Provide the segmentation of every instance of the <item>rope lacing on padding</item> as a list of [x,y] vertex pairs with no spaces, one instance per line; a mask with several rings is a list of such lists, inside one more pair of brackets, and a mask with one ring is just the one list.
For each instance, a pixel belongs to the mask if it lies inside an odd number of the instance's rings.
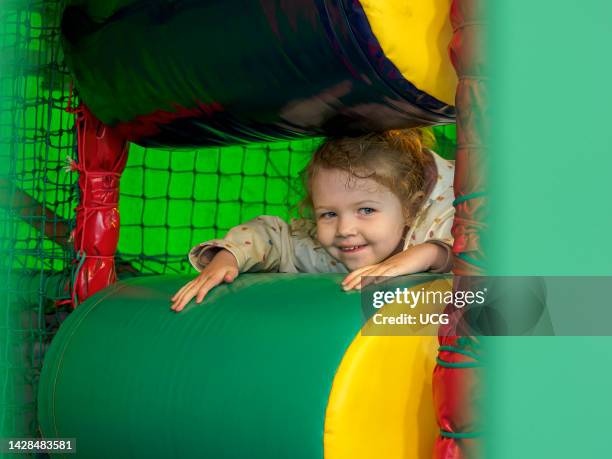
[[[474,361],[464,362],[450,362],[442,359],[438,356],[436,360],[441,367],[459,369],[481,367],[480,355],[476,352],[479,346],[477,342],[467,337],[458,337],[456,346],[448,345],[443,345],[439,347],[438,352],[452,352],[463,355],[472,359]],[[471,350],[464,349],[467,347],[473,348]]]
[[[455,207],[460,204],[469,200],[478,198],[482,197],[486,195],[486,191],[482,191],[478,192],[475,192],[459,196],[453,201],[453,206]],[[467,255],[463,251],[455,254],[460,259],[467,263],[484,269],[486,266],[485,264]]]
[[440,429],[440,435],[443,437],[457,439],[465,439],[474,438],[478,437],[482,435],[482,432],[452,432]]
[[76,292],[76,282],[79,275],[80,271],[84,264],[87,257],[84,250],[79,250],[76,254],[76,258],[73,262],[77,264],[77,266],[73,273],[71,277],[72,292],[71,293],[72,307],[75,308],[79,305],[78,298]]
[[[450,368],[471,368],[480,366],[480,357],[477,353],[465,349],[465,347],[470,347],[473,351],[477,351],[480,346],[478,342],[466,336],[457,338],[457,346],[444,345],[439,347],[439,351],[454,352],[474,359],[477,362],[451,362],[443,361],[437,357],[437,361],[440,366]],[[469,439],[478,437],[482,435],[482,432],[452,432],[440,429],[440,434],[442,437],[456,439]]]
[[453,206],[457,207],[457,205],[469,200],[474,199],[485,196],[487,192],[483,191],[479,191],[481,192],[475,192],[459,196],[453,201]]

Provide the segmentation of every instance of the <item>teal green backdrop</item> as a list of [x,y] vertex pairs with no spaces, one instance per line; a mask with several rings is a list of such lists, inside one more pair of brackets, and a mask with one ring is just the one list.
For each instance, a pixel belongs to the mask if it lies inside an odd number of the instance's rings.
[[[603,1],[565,2],[516,0],[512,2],[491,2],[488,22],[491,71],[490,92],[492,137],[490,143],[491,168],[490,185],[491,226],[488,241],[492,274],[523,275],[612,275],[612,258],[608,238],[612,231],[612,209],[610,188],[612,165],[612,131],[609,126],[610,116],[612,65],[609,57],[609,45],[612,41],[612,4]],[[530,337],[526,338],[498,338],[490,341],[488,394],[487,457],[499,459],[562,458],[601,458],[610,456],[608,433],[612,408],[612,358],[610,337]]]

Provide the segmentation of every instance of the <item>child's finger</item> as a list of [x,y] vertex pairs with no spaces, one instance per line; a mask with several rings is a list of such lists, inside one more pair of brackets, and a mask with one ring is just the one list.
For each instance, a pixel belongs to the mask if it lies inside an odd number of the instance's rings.
[[354,278],[359,275],[364,268],[360,268],[358,269],[353,271],[346,276],[342,282],[342,285],[344,285],[348,284],[353,281]]
[[360,268],[351,272],[343,279],[342,284],[343,285],[347,284],[353,280],[355,276],[359,275],[359,274],[363,268]]
[[194,288],[187,291],[185,293],[178,304],[173,308],[175,312],[179,312],[184,309],[189,302],[196,296],[197,292],[197,289],[194,285]]
[[192,297],[196,288],[196,284],[191,284],[188,288],[184,290],[180,296],[177,299],[173,305],[172,309],[176,309],[178,306],[183,305]]
[[342,286],[343,285],[347,284],[354,280],[355,277],[358,276],[364,271],[372,268],[372,266],[364,266],[366,267],[359,268],[355,270],[348,274],[342,282]]
[[171,308],[177,312],[183,309],[191,300],[197,293],[200,287],[208,278],[208,274],[203,272],[195,279],[189,283],[186,287],[187,287],[177,299]]
[[171,301],[175,301],[183,292],[183,291],[191,285],[193,281],[190,281],[178,290],[171,299]]
[[373,283],[376,283],[378,274],[375,272],[371,272],[373,273],[368,273],[368,275],[362,277],[360,285],[360,288],[362,288]]
[[393,267],[387,266],[379,266],[376,270],[368,275],[372,278],[368,280],[366,286],[372,283],[377,284],[382,283],[386,281],[388,277],[393,277],[394,275]]
[[359,284],[361,280],[361,275],[355,275],[357,276],[353,276],[353,277],[350,281],[343,285],[343,289],[347,291],[350,290],[352,290],[355,286]]
[[358,281],[354,284],[353,288],[357,290],[360,290],[365,286],[372,282],[371,281],[367,279],[366,278],[366,277],[370,278],[374,275],[371,273],[366,273],[358,279]]
[[224,281],[226,276],[231,276],[229,280],[231,283],[238,273],[231,270],[224,271],[219,271],[211,273],[202,273],[198,278],[191,282],[183,288],[181,294],[177,296],[175,301],[171,308],[174,311],[179,312],[184,309],[189,302],[195,297],[196,303],[201,303],[210,290]]
[[200,304],[206,295],[206,294],[210,288],[209,286],[207,290],[208,285],[212,283],[214,286],[219,284],[220,280],[218,280],[219,275],[212,274],[211,276],[204,279],[199,283],[197,288],[193,295],[196,303]]
[[196,288],[197,288],[195,284],[191,284],[189,288],[185,290],[179,298],[175,302],[172,306],[171,309],[177,312],[183,309],[186,304],[192,299],[195,294]]
[[191,289],[191,285],[184,287],[172,297],[171,301],[175,302],[179,300],[190,287]]
[[354,277],[347,283],[343,285],[344,290],[348,291],[353,289],[360,285],[363,276],[371,275],[369,273],[375,270],[377,268],[374,266],[368,266],[368,267],[360,269],[360,273]]
[[344,286],[343,285],[343,289],[346,291],[349,291],[355,289],[357,285],[359,285],[361,281],[361,276],[354,278],[352,282],[351,283]]
[[176,312],[180,311],[183,308],[184,304],[184,297],[181,298],[170,308]]
[[379,276],[382,268],[378,265],[371,267],[371,269],[363,273],[362,274],[358,282],[356,283],[355,287],[359,290],[373,282],[377,276]]
[[191,288],[195,285],[199,283],[203,278],[207,277],[206,271],[202,271],[196,278],[190,281],[178,290],[171,299],[171,301],[176,302],[184,293],[187,289]]
[[231,283],[236,277],[238,273],[234,270],[231,268],[227,268],[224,272],[222,278],[223,282]]
[[206,280],[203,285],[199,287],[196,298],[196,303],[200,304],[211,289],[220,284],[223,279],[223,275],[215,275],[217,276],[212,276]]
[[173,302],[171,306],[171,309],[175,309],[176,307],[181,301],[187,288],[189,287],[191,283],[180,289],[180,290],[172,299]]

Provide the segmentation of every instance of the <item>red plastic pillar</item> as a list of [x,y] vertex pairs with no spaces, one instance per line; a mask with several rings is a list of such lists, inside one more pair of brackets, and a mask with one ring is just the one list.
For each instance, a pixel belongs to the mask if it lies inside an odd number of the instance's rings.
[[[484,274],[484,255],[480,242],[480,235],[485,228],[486,216],[486,200],[485,195],[487,174],[485,149],[488,127],[484,39],[485,28],[484,0],[454,0],[451,7],[451,18],[454,34],[450,47],[450,55],[459,79],[456,97],[457,121],[457,137],[456,170],[454,184],[456,196],[456,213],[453,231],[455,242],[453,249],[456,255],[454,274],[462,276],[478,276]],[[476,337],[458,336],[461,332],[450,327],[440,330],[438,361],[433,377],[434,403],[441,432],[435,444],[434,459],[474,459],[482,457],[481,443],[479,439],[481,410],[484,389],[480,372],[480,349]]]
[[77,264],[72,299],[74,307],[93,294],[116,281],[114,257],[119,237],[119,219],[118,204],[120,176],[124,169],[127,159],[128,144],[124,136],[96,119],[85,107],[81,106],[77,111],[78,162],[72,162],[71,167],[79,172],[80,203],[76,210],[76,228],[74,232],[74,246],[77,256]]

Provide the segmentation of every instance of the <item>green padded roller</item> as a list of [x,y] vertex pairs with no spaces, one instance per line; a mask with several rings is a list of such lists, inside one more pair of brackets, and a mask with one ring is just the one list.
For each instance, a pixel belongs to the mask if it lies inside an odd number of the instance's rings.
[[[192,305],[178,315],[170,310],[169,298],[186,281],[186,277],[147,277],[117,284],[95,295],[77,309],[61,327],[47,355],[40,383],[40,424],[45,437],[77,437],[77,456],[91,458],[185,458],[189,457],[228,458],[323,458],[322,434],[327,401],[335,371],[361,324],[359,295],[340,292],[338,276],[284,275],[242,275],[232,284],[215,289],[202,305]],[[334,298],[334,302],[323,302],[321,298]]]

